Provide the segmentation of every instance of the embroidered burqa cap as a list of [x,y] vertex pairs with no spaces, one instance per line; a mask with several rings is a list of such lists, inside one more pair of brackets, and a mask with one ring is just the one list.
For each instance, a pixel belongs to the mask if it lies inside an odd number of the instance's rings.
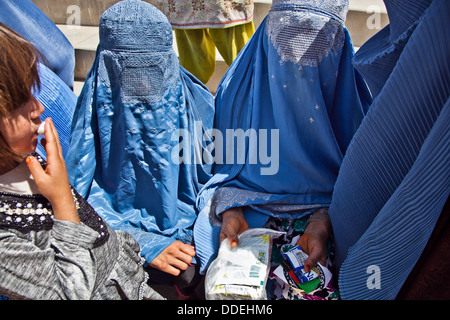
[[[213,97],[206,87],[180,66],[172,45],[172,29],[166,17],[154,6],[144,1],[126,0],[117,3],[104,12],[100,21],[100,40],[95,61],[89,73],[78,101],[74,117],[71,143],[67,163],[71,183],[80,192],[114,229],[123,230],[131,234],[140,244],[143,256],[149,263],[176,239],[190,244],[193,223],[196,218],[194,207],[196,196],[203,183],[209,178],[210,167],[194,161],[194,155],[203,153],[201,142],[194,144],[194,126],[201,133],[212,126],[214,112]],[[181,152],[184,156],[183,161],[176,162]]]

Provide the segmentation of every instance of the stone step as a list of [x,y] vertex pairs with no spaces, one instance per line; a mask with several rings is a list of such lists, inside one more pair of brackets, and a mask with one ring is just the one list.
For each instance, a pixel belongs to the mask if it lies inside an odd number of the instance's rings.
[[[32,1],[52,19],[66,36],[72,44],[75,50],[76,59],[75,74],[75,80],[82,83],[92,65],[99,40],[98,29],[98,24],[101,14],[108,8],[120,0],[34,0]],[[353,44],[357,47],[361,46],[364,42],[387,24],[388,20],[385,7],[382,0],[350,0],[349,11],[347,15],[346,25],[352,37]],[[206,86],[215,94],[217,86],[228,67],[216,49],[216,69],[214,74]],[[258,27],[270,9],[272,0],[255,0],[254,21],[255,27]],[[157,5],[157,0],[144,0],[154,5]],[[175,38],[174,40],[174,50],[178,53]],[[73,18],[77,16],[78,20]]]

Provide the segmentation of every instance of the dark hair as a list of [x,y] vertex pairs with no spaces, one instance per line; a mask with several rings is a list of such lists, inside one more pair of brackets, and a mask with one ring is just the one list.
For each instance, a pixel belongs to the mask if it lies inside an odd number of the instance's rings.
[[[40,81],[38,71],[38,65],[39,59],[44,59],[43,55],[29,42],[14,31],[0,23],[0,117],[8,117],[10,113],[21,107],[32,98],[32,88],[40,89]],[[0,157],[16,157],[14,153],[0,134]]]

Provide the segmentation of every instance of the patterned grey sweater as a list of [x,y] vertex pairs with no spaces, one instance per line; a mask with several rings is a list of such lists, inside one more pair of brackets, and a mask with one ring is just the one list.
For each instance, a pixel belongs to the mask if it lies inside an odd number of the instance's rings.
[[81,299],[85,300],[92,299],[112,300],[119,299],[162,299],[162,297],[147,285],[147,275],[143,269],[139,246],[129,234],[112,230],[85,200],[74,192],[80,218],[81,224],[65,221],[54,220],[49,202],[42,196],[34,194],[21,194],[5,192],[0,180],[0,293],[12,299]]

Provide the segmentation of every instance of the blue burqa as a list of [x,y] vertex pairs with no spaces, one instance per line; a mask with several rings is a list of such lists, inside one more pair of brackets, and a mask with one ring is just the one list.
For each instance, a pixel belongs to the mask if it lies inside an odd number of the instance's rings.
[[216,255],[219,246],[220,214],[231,207],[245,207],[244,214],[250,227],[262,227],[270,216],[299,218],[319,208],[329,206],[334,185],[346,149],[365,114],[371,99],[363,80],[354,69],[351,61],[354,51],[348,32],[344,26],[344,22],[348,8],[348,1],[280,1],[273,1],[271,11],[233,63],[219,85],[215,99],[216,111],[215,126],[218,130],[216,136],[222,137],[222,149],[216,137],[214,176],[201,191],[197,203],[200,213],[194,229],[195,245],[203,273]]
[[180,66],[172,45],[172,28],[166,17],[155,7],[143,1],[125,0],[114,5],[104,12],[100,21],[100,41],[95,61],[88,75],[75,111],[72,134],[67,163],[71,183],[112,227],[130,233],[141,246],[142,255],[149,263],[174,241],[179,240],[190,244],[192,240],[192,227],[197,215],[194,209],[195,198],[202,185],[210,176],[210,165],[203,165],[195,159],[195,155],[203,152],[202,140],[194,137],[211,128],[214,114],[213,97],[206,87]]
[[[450,2],[446,0],[384,0],[391,24],[365,43],[355,56],[355,66],[368,80],[370,87],[377,95],[347,151],[335,188],[329,212],[334,231],[336,250],[335,266],[338,271],[340,292],[343,299],[395,299],[410,273],[419,259],[434,229],[450,193],[450,30],[449,26]],[[426,273],[425,278],[437,276]]]

